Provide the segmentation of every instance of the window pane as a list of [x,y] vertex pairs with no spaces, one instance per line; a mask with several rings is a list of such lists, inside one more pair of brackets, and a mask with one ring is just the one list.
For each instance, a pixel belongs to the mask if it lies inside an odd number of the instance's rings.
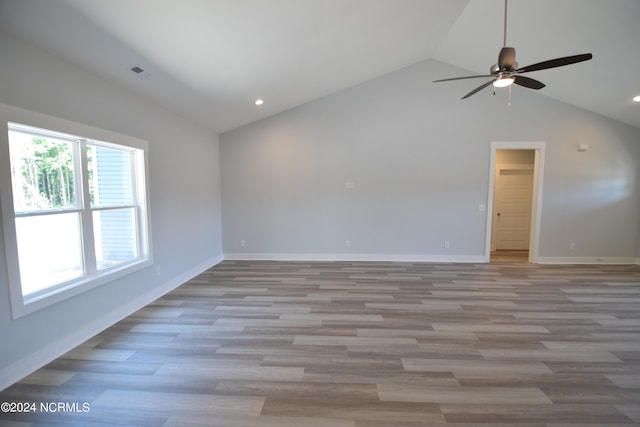
[[47,215],[15,218],[20,273],[23,295],[28,295],[55,285],[80,277],[84,274],[79,227],[79,213],[65,213],[63,214]]
[[75,179],[72,142],[33,134],[13,129],[9,131],[9,140],[14,206],[16,212],[32,211],[65,208],[72,208],[76,206]]
[[129,261],[134,260],[138,257],[137,243],[137,229],[134,208],[126,208],[101,211],[93,211],[94,232],[96,247],[96,257],[98,270],[100,270]]
[[133,203],[132,166],[130,151],[103,147],[103,146],[87,144],[87,148],[89,183],[89,187],[91,206],[107,206],[130,205]]

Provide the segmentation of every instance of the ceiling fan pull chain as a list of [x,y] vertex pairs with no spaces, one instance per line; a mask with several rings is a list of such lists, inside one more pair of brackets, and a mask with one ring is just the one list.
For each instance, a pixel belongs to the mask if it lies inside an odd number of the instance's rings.
[[511,96],[512,90],[512,86],[511,84],[508,88],[508,107],[512,106],[511,105]]

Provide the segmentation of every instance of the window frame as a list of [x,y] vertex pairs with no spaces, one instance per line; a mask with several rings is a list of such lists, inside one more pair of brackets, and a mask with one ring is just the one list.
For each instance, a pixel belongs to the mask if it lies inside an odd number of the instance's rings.
[[[149,196],[148,141],[45,115],[0,104],[0,116],[5,125],[0,140],[0,205],[5,257],[10,298],[13,320],[20,317],[128,275],[153,265]],[[70,208],[42,210],[35,213],[14,211],[10,158],[9,137],[10,125],[32,129],[45,130],[44,135],[49,134],[53,137],[74,138],[77,142],[74,168],[78,168],[76,187],[76,205]],[[81,277],[51,286],[41,291],[23,296],[21,283],[15,220],[20,216],[46,215],[68,213],[77,212],[82,222],[80,225],[85,271]],[[91,206],[88,185],[79,182],[83,180],[88,181],[88,165],[86,151],[86,144],[128,150],[131,160],[133,204],[101,206]],[[133,208],[137,219],[137,231],[136,236],[137,258],[99,270],[96,264],[93,219],[94,212]],[[86,230],[92,231],[86,236]]]

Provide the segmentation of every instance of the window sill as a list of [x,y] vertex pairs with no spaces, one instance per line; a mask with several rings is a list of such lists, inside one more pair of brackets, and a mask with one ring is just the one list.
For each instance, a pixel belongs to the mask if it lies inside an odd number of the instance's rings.
[[17,298],[11,298],[12,316],[13,320],[72,297],[131,274],[135,272],[146,268],[152,265],[152,260],[148,258],[140,260],[121,266],[112,268],[90,277],[85,277],[74,281],[65,286],[55,289],[50,292],[31,297],[18,296]]

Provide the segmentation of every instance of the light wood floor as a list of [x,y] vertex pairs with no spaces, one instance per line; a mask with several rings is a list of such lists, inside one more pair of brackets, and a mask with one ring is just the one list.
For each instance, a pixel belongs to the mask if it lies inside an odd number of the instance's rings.
[[225,261],[102,333],[1,393],[0,402],[64,402],[89,405],[88,413],[0,414],[0,425],[129,426],[321,427],[514,426],[640,426],[640,268],[636,266],[542,266],[525,263],[460,264],[237,262]]
[[490,257],[490,262],[495,263],[528,263],[529,250],[498,250],[491,252]]

